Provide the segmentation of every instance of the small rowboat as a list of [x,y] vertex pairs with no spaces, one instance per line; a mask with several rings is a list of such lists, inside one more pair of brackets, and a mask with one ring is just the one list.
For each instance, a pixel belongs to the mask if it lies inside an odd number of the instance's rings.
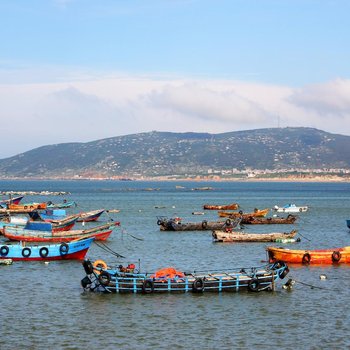
[[240,222],[240,218],[230,219],[223,221],[217,221],[213,222],[205,220],[195,223],[183,223],[180,218],[176,218],[168,219],[165,217],[158,217],[157,223],[160,227],[160,231],[196,231],[219,230],[223,230],[227,228],[236,228]]
[[308,210],[308,206],[297,206],[294,204],[287,204],[286,206],[280,207],[276,205],[272,208],[274,211],[279,212],[292,213],[305,212]]
[[281,260],[289,263],[304,264],[323,264],[346,263],[350,263],[350,246],[345,246],[347,247],[329,249],[311,250],[294,250],[283,248],[271,247],[267,247],[266,249],[268,253],[270,263],[271,262]]
[[106,209],[101,209],[92,211],[84,212],[83,212],[79,214],[78,222],[86,222],[97,221],[98,219],[102,214],[105,210]]
[[20,211],[23,210],[32,210],[45,209],[47,208],[47,204],[44,202],[42,203],[36,203],[18,204],[11,204],[11,203],[7,205],[7,209],[12,210]]
[[16,241],[31,242],[47,242],[51,243],[60,242],[70,242],[77,239],[94,238],[97,240],[106,240],[111,235],[114,226],[119,226],[120,222],[114,222],[114,221],[107,224],[102,225],[83,230],[75,230],[55,232],[48,230],[50,231],[29,230],[29,229],[10,227],[9,226],[4,228],[3,231],[4,236],[10,240]]
[[70,230],[75,224],[78,218],[78,215],[72,215],[60,220],[36,221],[32,221],[27,219],[21,218],[16,219],[15,217],[11,217],[5,221],[0,222],[0,231],[3,231],[5,227],[9,227],[29,230],[48,231],[57,232]]
[[4,244],[0,246],[0,259],[11,259],[14,261],[43,261],[58,260],[77,259],[82,260],[85,256],[94,239],[94,237],[82,240],[77,240],[73,242],[41,245],[22,245],[21,243],[11,244]]
[[2,207],[6,208],[8,204],[14,204],[18,205],[23,198],[25,196],[19,196],[17,197],[11,198],[4,200],[0,201],[0,207]]
[[144,294],[159,293],[185,293],[190,292],[194,293],[213,292],[233,292],[244,291],[259,292],[265,290],[273,290],[277,280],[282,279],[288,274],[289,270],[285,263],[279,262],[261,267],[246,268],[221,272],[213,270],[206,270],[206,272],[195,271],[190,273],[178,271],[171,267],[163,269],[151,274],[147,273],[135,272],[135,265],[133,264],[127,268],[120,266],[117,268],[109,268],[106,263],[101,260],[97,261],[93,264],[88,260],[84,260],[83,265],[86,275],[81,282],[82,287],[87,291],[94,291],[110,293],[140,293]]
[[219,211],[218,213],[219,217],[235,217],[239,216],[246,217],[250,216],[255,217],[264,217],[268,214],[269,210],[268,208],[261,210],[257,209],[253,210],[255,211],[251,213],[244,213],[244,212],[240,210],[239,212],[233,212]]
[[224,205],[213,205],[207,204],[203,205],[203,209],[208,210],[235,210],[239,208],[239,205],[236,203],[230,203],[232,204]]
[[50,201],[48,202],[47,203],[47,208],[55,208],[59,209],[72,207],[73,206],[77,206],[76,202],[74,201],[64,201],[61,203],[56,203],[56,204]]
[[263,217],[258,217],[243,215],[241,222],[241,224],[257,225],[266,224],[294,224],[297,219],[297,217],[289,213],[288,217],[284,218],[280,217],[267,217],[269,218]]
[[251,233],[223,231],[213,231],[212,235],[214,242],[274,242],[278,241],[285,242],[295,242],[294,238],[298,231],[294,230],[290,232],[280,233]]

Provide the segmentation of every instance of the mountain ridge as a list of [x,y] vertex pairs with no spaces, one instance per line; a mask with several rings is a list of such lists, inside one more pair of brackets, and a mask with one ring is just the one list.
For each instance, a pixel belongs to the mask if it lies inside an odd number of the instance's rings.
[[179,133],[154,131],[113,137],[83,143],[79,142],[64,143],[42,146],[14,156],[0,160],[0,177],[91,177],[95,176],[112,177],[149,177],[178,175],[180,176],[209,174],[219,170],[235,169],[239,171],[255,169],[260,170],[266,169],[276,171],[299,169],[346,169],[350,167],[350,136],[329,133],[315,128],[295,127],[271,128],[226,132],[218,134],[187,132]]

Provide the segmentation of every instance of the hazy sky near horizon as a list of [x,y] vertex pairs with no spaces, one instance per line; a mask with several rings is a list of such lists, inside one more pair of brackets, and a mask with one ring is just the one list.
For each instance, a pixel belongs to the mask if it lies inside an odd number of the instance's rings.
[[216,133],[270,127],[311,127],[338,134],[350,135],[350,28],[349,24],[350,0],[106,0],[102,1],[80,0],[0,0],[0,97],[1,143],[0,158],[6,158],[44,145],[68,142],[87,142],[109,137],[150,131],[197,132]]

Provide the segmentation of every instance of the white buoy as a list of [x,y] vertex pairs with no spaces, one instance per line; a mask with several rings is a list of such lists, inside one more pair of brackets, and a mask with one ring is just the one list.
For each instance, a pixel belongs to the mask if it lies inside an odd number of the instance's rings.
[[49,261],[46,261],[44,262],[46,266],[47,265],[49,264]]
[[326,280],[327,278],[328,277],[324,274],[322,274],[319,276],[321,280]]

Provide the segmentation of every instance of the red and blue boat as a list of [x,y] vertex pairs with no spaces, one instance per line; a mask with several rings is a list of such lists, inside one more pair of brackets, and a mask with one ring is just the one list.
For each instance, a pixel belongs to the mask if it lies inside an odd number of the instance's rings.
[[88,238],[86,239],[73,241],[68,243],[64,242],[55,244],[28,245],[23,243],[5,244],[0,245],[0,259],[11,259],[14,261],[40,261],[63,260],[74,259],[83,260],[94,239],[95,238]]

